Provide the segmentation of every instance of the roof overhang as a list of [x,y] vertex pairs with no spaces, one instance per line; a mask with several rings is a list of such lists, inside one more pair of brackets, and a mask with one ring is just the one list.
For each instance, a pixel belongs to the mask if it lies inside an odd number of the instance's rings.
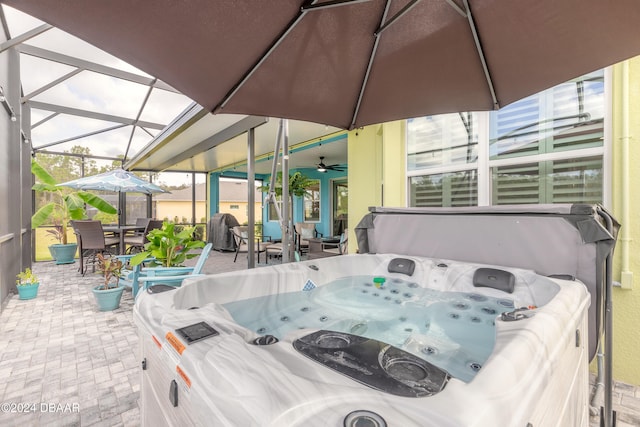
[[[165,129],[124,166],[127,170],[207,172],[238,164],[247,164],[247,134],[250,129],[255,129],[255,152],[257,157],[273,153],[278,129],[278,120],[265,117],[231,114],[212,114],[194,102],[165,128]],[[309,122],[289,120],[289,142],[290,146],[319,138],[341,130],[337,128]]]

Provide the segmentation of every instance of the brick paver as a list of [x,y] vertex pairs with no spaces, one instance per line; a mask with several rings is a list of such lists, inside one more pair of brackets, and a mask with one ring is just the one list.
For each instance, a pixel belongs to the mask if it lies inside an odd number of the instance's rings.
[[41,426],[139,425],[139,376],[137,358],[137,338],[132,319],[133,300],[130,292],[125,291],[119,309],[111,312],[99,312],[90,289],[100,283],[100,277],[89,273],[83,278],[77,271],[75,265],[56,265],[50,261],[34,264],[34,270],[40,278],[41,285],[36,299],[22,301],[15,295],[10,297],[0,316],[0,378],[1,403],[13,405],[16,412],[0,411],[0,426]]

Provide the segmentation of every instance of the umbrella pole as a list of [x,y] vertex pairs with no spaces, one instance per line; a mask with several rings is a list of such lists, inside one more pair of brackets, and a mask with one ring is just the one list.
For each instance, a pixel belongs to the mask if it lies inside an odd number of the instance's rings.
[[282,262],[286,263],[290,261],[290,251],[292,250],[290,238],[290,223],[291,219],[289,215],[290,210],[289,205],[290,201],[289,192],[289,157],[288,134],[288,119],[281,119],[283,128],[282,143],[282,205],[283,209],[282,234],[282,241],[283,245],[282,256]]
[[126,224],[126,194],[122,192],[118,192],[118,225],[122,226]]
[[[280,120],[274,150],[274,155],[272,165],[267,198],[267,205],[272,204],[276,212],[281,229],[282,235],[284,235],[284,224],[280,207],[277,203],[275,190],[277,169],[277,164],[284,128],[283,120]],[[283,245],[283,257],[284,255],[285,248]]]
[[[289,204],[290,200],[289,195],[289,167],[288,162],[289,158],[288,147],[288,121],[285,119],[280,119],[279,127],[274,150],[274,156],[272,166],[271,176],[269,185],[268,202],[274,205],[281,226],[282,240],[282,262],[286,263],[290,261],[294,246],[291,241],[290,233],[291,229],[290,225],[291,219],[289,216]],[[282,147],[282,210],[276,202],[275,183],[278,157],[281,145]]]

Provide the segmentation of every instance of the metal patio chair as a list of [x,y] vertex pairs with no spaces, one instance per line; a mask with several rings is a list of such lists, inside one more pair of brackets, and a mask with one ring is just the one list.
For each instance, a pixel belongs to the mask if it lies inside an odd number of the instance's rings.
[[[95,257],[97,253],[112,253],[109,249],[118,248],[120,241],[118,237],[106,237],[100,221],[90,220],[74,220],[71,223],[78,240],[80,263],[80,271],[84,277],[90,261],[92,265],[92,271],[95,272]],[[85,255],[87,258],[87,262],[84,262]]]
[[348,253],[348,229],[344,229],[343,233],[341,234],[339,243],[322,243],[322,251],[327,253],[331,253],[337,255],[342,255]]
[[[248,241],[248,226],[233,226],[232,231],[236,244],[236,253],[234,258],[234,262],[236,262],[239,253],[248,253],[249,246]],[[259,237],[256,237],[256,242],[254,242],[254,250],[257,254],[257,262],[260,263],[260,252],[266,252],[267,247],[273,244],[269,242],[264,242],[258,241]]]
[[127,249],[127,253],[131,253],[136,251],[140,251],[144,248],[144,244],[148,242],[147,236],[150,231],[156,229],[162,228],[163,222],[162,220],[156,220],[143,218],[139,220],[145,220],[145,227],[144,231],[138,233],[130,236],[126,235],[124,237],[124,244],[129,246]]
[[307,252],[309,248],[309,239],[315,238],[323,235],[317,231],[314,223],[309,223],[299,222],[294,224],[295,239],[296,245],[296,250],[300,252]]

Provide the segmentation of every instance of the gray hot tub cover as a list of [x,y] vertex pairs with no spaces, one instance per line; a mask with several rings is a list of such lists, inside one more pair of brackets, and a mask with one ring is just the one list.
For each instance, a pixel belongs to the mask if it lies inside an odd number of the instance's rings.
[[589,354],[591,359],[595,355],[602,330],[602,322],[605,281],[605,261],[614,248],[619,225],[604,208],[598,205],[578,204],[556,204],[552,205],[518,205],[483,207],[445,208],[391,208],[373,207],[355,228],[359,253],[389,253],[420,256],[530,269],[542,275],[564,275],[577,278],[586,285],[591,295],[591,305],[589,309]]

